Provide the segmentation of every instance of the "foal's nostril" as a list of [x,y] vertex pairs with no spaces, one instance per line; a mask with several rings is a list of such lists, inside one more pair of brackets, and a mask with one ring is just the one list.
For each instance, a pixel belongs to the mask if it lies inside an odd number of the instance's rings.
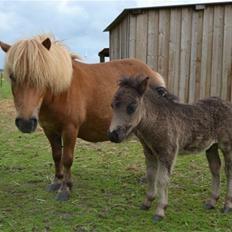
[[117,142],[115,143],[119,142],[119,135],[117,131],[115,130],[113,131],[108,133],[108,135],[109,139],[113,142]]

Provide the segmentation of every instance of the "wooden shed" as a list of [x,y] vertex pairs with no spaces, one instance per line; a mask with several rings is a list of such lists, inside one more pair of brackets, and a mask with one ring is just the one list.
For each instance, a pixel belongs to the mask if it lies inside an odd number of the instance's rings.
[[216,3],[194,4],[140,8],[125,9],[104,31],[109,31],[110,37],[110,60],[132,57],[140,59],[147,63],[148,65],[160,73],[164,78],[170,91],[179,96],[182,101],[189,102],[208,96],[220,96],[225,99],[232,100],[232,2],[225,1]]

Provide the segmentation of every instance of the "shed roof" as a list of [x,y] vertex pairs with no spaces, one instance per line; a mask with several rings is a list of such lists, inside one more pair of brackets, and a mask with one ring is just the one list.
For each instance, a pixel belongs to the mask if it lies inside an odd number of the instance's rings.
[[139,14],[143,12],[145,10],[149,10],[165,8],[176,8],[185,6],[190,7],[195,7],[198,5],[212,5],[231,4],[232,6],[232,1],[230,0],[231,1],[225,0],[227,1],[209,2],[205,2],[185,3],[181,3],[173,5],[171,4],[163,5],[159,5],[148,7],[127,8],[126,7],[114,20],[114,21],[109,24],[104,30],[104,32],[109,31],[114,27],[126,16],[130,14]]

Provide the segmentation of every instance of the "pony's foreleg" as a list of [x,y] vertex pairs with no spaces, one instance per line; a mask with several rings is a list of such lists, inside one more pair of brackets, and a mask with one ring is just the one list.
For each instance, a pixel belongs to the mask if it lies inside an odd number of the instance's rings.
[[216,203],[219,198],[220,184],[220,172],[221,162],[218,151],[218,147],[217,144],[213,144],[206,152],[206,155],[211,173],[212,177],[212,189],[210,198],[206,201],[205,208],[207,209],[211,209],[215,208]]
[[73,161],[73,156],[76,140],[78,131],[76,127],[71,125],[72,126],[67,127],[64,129],[62,134],[63,140],[63,149],[62,162],[64,170],[63,179],[61,187],[59,189],[56,199],[62,201],[68,200],[70,194],[71,186],[72,188],[71,173],[71,168]]
[[226,213],[230,211],[232,211],[232,151],[223,151],[223,153],[225,161],[225,172],[227,179],[227,192],[226,194],[224,207],[223,212]]
[[140,208],[144,210],[148,210],[151,206],[152,203],[155,198],[156,192],[156,181],[157,163],[157,158],[153,155],[151,150],[147,147],[144,144],[144,152],[146,163],[146,169],[147,173],[146,176],[147,180],[148,188],[144,202],[141,206]]
[[55,176],[52,183],[48,186],[48,191],[55,191],[59,189],[61,185],[63,177],[63,173],[61,161],[62,153],[62,147],[61,136],[58,134],[54,132],[50,132],[45,130],[45,133],[50,143],[52,151],[52,154],[55,166]]
[[168,159],[163,159],[163,157],[161,161],[158,157],[157,168],[157,187],[159,199],[158,202],[158,206],[157,206],[155,214],[153,218],[153,222],[155,223],[161,220],[162,220],[165,215],[165,211],[168,205],[168,186],[169,180],[173,166],[175,158],[175,155],[172,159],[170,155]]

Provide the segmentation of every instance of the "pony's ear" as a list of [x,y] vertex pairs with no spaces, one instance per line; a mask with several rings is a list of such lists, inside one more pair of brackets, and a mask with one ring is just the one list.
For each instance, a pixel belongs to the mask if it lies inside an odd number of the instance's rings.
[[0,46],[3,51],[6,52],[10,49],[11,46],[7,44],[0,41]]
[[51,42],[50,38],[46,38],[42,43],[43,46],[48,50],[49,50],[51,46]]
[[147,89],[149,77],[147,77],[143,79],[138,85],[136,89],[140,96],[141,95],[142,96],[146,90]]

